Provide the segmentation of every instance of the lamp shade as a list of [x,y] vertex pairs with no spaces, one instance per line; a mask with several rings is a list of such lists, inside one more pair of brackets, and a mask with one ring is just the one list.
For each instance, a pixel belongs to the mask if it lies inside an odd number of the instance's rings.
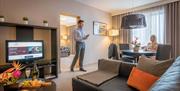
[[129,14],[131,15],[124,16],[122,19],[121,28],[124,29],[131,29],[142,28],[146,27],[146,23],[145,16],[142,14]]
[[118,36],[119,34],[119,30],[114,29],[110,29],[112,30],[109,30],[109,36]]
[[62,35],[62,39],[65,40],[69,39],[68,38],[68,36],[66,35]]

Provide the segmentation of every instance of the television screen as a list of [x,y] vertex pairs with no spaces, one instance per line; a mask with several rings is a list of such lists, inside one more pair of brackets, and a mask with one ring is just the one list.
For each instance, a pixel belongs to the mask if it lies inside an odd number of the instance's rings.
[[19,61],[30,61],[40,59],[44,57],[43,48],[43,41],[31,41],[27,42],[17,41],[7,41],[6,44],[7,53],[5,54],[7,54],[6,57],[8,62],[16,60]]

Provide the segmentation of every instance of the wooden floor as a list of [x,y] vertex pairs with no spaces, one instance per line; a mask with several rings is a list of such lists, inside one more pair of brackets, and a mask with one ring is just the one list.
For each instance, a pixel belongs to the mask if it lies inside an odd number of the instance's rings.
[[56,82],[56,91],[72,91],[72,78],[77,76],[78,75],[84,74],[90,72],[97,70],[98,65],[97,64],[93,64],[91,65],[87,65],[83,67],[87,70],[87,72],[83,72],[78,70],[79,69],[75,69],[75,72],[69,72],[71,71],[63,72],[60,74],[59,73],[59,77],[56,79],[53,80]]

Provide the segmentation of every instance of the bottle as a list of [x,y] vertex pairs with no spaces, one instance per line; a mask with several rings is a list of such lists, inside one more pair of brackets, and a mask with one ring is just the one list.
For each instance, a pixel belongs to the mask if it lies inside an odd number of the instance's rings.
[[32,73],[32,80],[38,79],[39,77],[39,70],[36,63],[34,63]]

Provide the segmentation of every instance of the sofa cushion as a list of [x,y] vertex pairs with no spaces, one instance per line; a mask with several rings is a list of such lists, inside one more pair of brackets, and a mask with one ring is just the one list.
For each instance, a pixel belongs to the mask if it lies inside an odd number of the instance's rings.
[[98,87],[101,89],[103,90],[101,91],[139,91],[134,88],[130,87],[126,84],[127,80],[128,79],[123,77],[119,78],[121,77],[117,77],[113,79],[108,81],[108,82],[105,83]]
[[151,89],[148,91],[180,91],[180,57],[178,57],[174,63],[172,65],[161,77],[155,84],[154,83]]
[[98,86],[111,79],[117,76],[117,74],[113,73],[106,72],[102,71],[96,71],[92,72],[85,74],[77,76],[78,79],[83,80],[96,86]]
[[112,73],[118,74],[119,73],[119,69],[121,62],[116,60],[104,59],[100,59],[98,62],[98,70]]
[[161,61],[156,60],[154,59],[148,58],[144,56],[142,56],[139,61],[137,67],[137,68],[141,70],[149,73],[153,75],[158,76],[160,77],[170,66],[173,62],[173,60],[172,59]]
[[155,81],[159,79],[159,77],[157,77],[146,72],[142,71],[139,69],[135,67],[133,67],[133,68],[127,82],[128,85],[133,87],[141,91],[146,91],[152,86]]
[[118,76],[119,72],[119,68],[121,63],[120,61],[112,60],[100,59],[98,62],[98,70],[96,71],[81,75],[77,76],[77,78],[88,82],[96,86],[98,86],[111,79],[117,76]]

